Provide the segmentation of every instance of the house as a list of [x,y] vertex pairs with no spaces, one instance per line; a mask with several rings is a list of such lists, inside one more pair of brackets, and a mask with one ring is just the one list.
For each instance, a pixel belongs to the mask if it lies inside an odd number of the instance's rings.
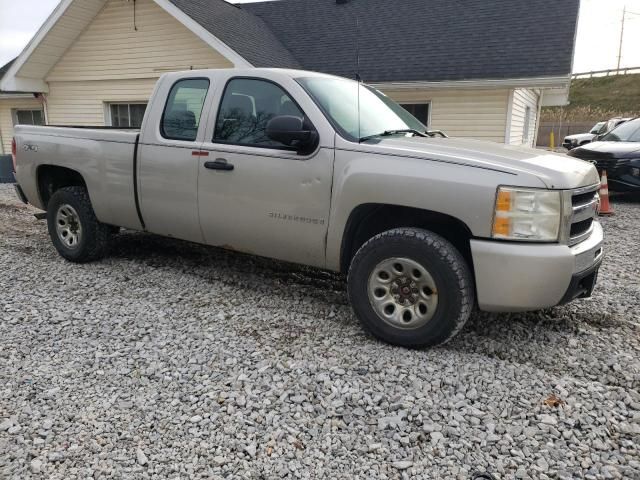
[[426,125],[454,136],[478,138],[518,145],[534,144],[541,106],[567,103],[579,1],[527,0],[401,0],[289,0],[233,5],[221,0],[63,0],[22,52],[5,70],[0,89],[9,93],[0,94],[0,132],[4,149],[8,149],[15,122],[37,123],[41,111],[47,124],[139,126],[156,79],[164,72],[188,69],[242,67],[272,67],[303,68],[355,78],[356,74],[402,104]]
[[[0,155],[11,154],[11,141],[13,134],[13,125],[19,123],[38,124],[43,124],[44,120],[44,112],[41,98],[41,95],[27,92],[4,91],[0,89]],[[12,61],[0,68],[0,81],[13,62]]]

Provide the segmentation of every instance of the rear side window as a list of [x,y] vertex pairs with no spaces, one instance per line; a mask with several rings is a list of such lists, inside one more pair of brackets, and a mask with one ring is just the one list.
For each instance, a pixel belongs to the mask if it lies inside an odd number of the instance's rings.
[[161,133],[164,138],[177,140],[192,141],[196,139],[198,129],[203,108],[209,85],[209,79],[186,79],[178,81],[174,84],[170,91],[161,122]]
[[304,114],[288,94],[279,86],[271,82],[262,80],[237,78],[228,82],[222,98],[217,117],[213,141],[217,142],[276,148],[284,148],[284,145],[268,138],[265,132],[267,123],[275,116],[286,115],[304,118]]

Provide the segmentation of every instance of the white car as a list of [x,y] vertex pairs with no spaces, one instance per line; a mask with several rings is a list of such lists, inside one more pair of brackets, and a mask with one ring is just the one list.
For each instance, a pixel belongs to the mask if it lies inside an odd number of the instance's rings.
[[563,142],[563,146],[569,150],[583,145],[591,142],[594,138],[607,124],[605,121],[596,123],[588,133],[584,133],[569,135],[565,137]]
[[585,133],[569,135],[565,137],[562,145],[569,150],[592,142],[598,140],[618,126],[632,119],[630,118],[624,118],[616,117],[604,122],[599,122],[593,126],[589,133]]

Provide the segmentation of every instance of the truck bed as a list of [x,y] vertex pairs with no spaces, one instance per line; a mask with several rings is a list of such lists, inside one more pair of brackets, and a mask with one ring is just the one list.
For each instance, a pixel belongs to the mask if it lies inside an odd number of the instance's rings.
[[79,172],[86,183],[97,218],[103,223],[114,224],[129,228],[140,229],[141,225],[136,209],[135,184],[136,178],[135,165],[137,144],[139,133],[138,129],[127,129],[92,127],[50,126],[34,126],[18,125],[15,129],[15,136],[21,159],[17,167],[16,177],[28,199],[36,207],[46,209],[39,196],[37,181],[39,169],[45,166],[65,167]]

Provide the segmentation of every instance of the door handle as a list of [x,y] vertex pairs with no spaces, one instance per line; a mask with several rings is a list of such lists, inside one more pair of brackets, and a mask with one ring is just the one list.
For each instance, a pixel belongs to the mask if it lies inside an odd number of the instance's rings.
[[219,158],[214,161],[208,161],[204,163],[205,168],[215,170],[231,171],[234,170],[234,165],[229,163],[225,159]]

